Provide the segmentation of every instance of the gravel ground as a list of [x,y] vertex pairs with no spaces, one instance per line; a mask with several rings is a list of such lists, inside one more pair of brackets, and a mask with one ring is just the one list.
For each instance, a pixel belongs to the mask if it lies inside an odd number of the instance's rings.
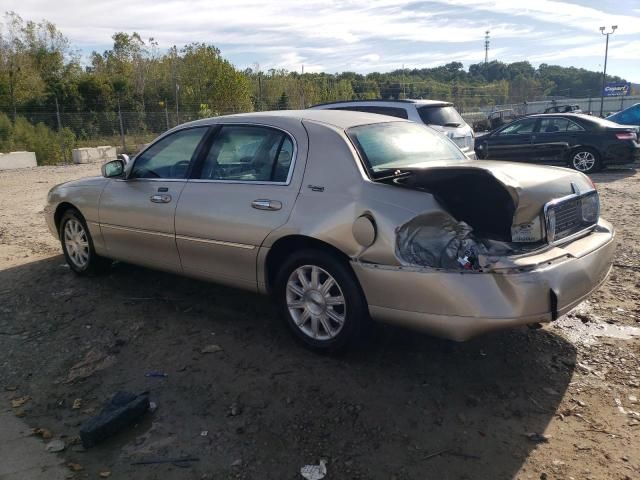
[[[74,478],[99,478],[99,472],[111,472],[111,478],[184,478],[299,479],[301,466],[326,461],[329,479],[640,479],[640,343],[637,336],[640,325],[640,218],[637,213],[640,196],[640,174],[626,168],[593,175],[602,197],[602,212],[618,229],[615,271],[599,293],[554,324],[534,331],[526,328],[491,334],[459,345],[387,326],[377,326],[366,345],[337,358],[312,354],[298,346],[287,333],[268,298],[119,263],[107,275],[79,279],[65,267],[58,243],[47,231],[42,213],[47,191],[56,183],[98,173],[98,166],[64,166],[0,172],[0,385],[10,398],[30,397],[20,406],[2,405],[2,411],[12,411],[34,428],[45,428],[68,445],[62,454]],[[76,444],[79,426],[118,390],[147,391],[159,408],[135,426],[84,453]],[[136,459],[174,459],[186,455],[200,459],[188,464],[131,465]],[[144,377],[150,370],[168,373],[162,378]],[[202,353],[210,344],[221,347],[217,353]],[[88,368],[71,368],[84,359]]]

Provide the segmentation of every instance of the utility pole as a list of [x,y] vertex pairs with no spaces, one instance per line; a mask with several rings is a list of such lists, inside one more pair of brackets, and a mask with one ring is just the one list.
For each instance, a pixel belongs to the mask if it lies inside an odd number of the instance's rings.
[[406,91],[405,72],[405,66],[403,63],[402,68],[402,85],[403,95],[403,99],[406,99]]
[[262,72],[258,70],[258,77],[259,97],[258,107],[259,111],[263,111],[262,96]]
[[169,123],[168,106],[166,98],[163,103],[164,103],[165,116],[166,124],[166,129],[169,130]]
[[57,121],[58,132],[61,132],[62,130],[62,126],[59,108],[59,104],[58,102],[57,95],[54,95],[56,109],[56,113]]
[[490,43],[490,30],[486,30],[484,39],[485,55],[485,59],[484,61],[485,67],[488,63],[488,58]]
[[180,124],[179,113],[179,91],[180,87],[178,83],[176,81],[176,90],[175,94],[176,106],[176,125]]
[[118,94],[117,99],[118,111],[119,121],[121,140],[123,152],[124,154],[126,151],[125,135],[124,132],[122,114],[121,110],[120,101],[120,94]]
[[[62,131],[62,124],[60,115],[58,99],[56,93],[54,96],[56,109],[57,127],[58,133],[60,134]],[[60,143],[61,150],[63,157],[63,161],[66,165],[67,161],[66,150],[64,144],[63,136],[59,134]]]
[[604,91],[606,84],[606,75],[608,54],[609,36],[613,34],[617,28],[617,24],[611,27],[611,32],[606,32],[604,26],[600,27],[601,34],[606,36],[605,58],[604,65],[602,81],[601,101],[600,110],[600,117],[603,117],[604,108]]
[[305,109],[305,101],[304,82],[303,78],[304,74],[304,66],[302,63],[301,70],[301,83],[302,109]]

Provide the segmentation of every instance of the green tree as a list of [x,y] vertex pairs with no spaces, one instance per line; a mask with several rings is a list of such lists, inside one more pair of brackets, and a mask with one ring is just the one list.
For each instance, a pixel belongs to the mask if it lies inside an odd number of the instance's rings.
[[289,98],[285,91],[283,91],[278,101],[278,105],[277,106],[279,110],[285,110],[290,108],[289,99]]

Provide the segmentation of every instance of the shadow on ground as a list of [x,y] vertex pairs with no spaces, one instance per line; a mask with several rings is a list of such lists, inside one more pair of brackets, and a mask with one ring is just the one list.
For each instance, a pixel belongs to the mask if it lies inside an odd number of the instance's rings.
[[[117,390],[149,391],[159,410],[132,429],[83,454],[67,449],[66,460],[81,464],[90,477],[108,469],[117,478],[233,478],[298,479],[300,466],[326,458],[330,479],[506,479],[516,477],[535,444],[526,434],[544,432],[570,380],[577,353],[569,343],[543,330],[517,330],[497,333],[458,345],[407,331],[380,325],[363,347],[337,358],[312,354],[293,342],[267,298],[119,263],[105,276],[81,279],[64,267],[60,256],[0,271],[0,361],[2,382],[32,396],[24,412],[31,427],[48,427],[57,434],[76,436],[80,424]],[[92,349],[115,357],[116,363],[76,383],[65,383],[70,368]],[[201,459],[185,469],[171,464],[131,466],[132,459],[172,458],[188,455]],[[224,351],[204,355],[200,349],[209,344],[218,344]],[[147,371],[166,371],[167,378],[145,378]],[[82,398],[82,409],[71,409],[75,398]]]
[[611,166],[597,173],[589,175],[596,184],[601,183],[609,183],[617,181],[635,175],[636,171],[636,167],[627,167],[623,166],[619,167],[615,166]]

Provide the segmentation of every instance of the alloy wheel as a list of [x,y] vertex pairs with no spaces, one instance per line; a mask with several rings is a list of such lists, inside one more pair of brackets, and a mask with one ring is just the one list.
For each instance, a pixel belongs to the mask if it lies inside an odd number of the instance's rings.
[[587,151],[579,151],[573,156],[572,161],[574,168],[579,171],[583,172],[587,172],[592,171],[596,163],[595,155],[591,152]]
[[346,314],[346,302],[341,288],[333,276],[323,269],[314,265],[303,265],[294,270],[289,277],[286,287],[286,301],[289,312],[297,328],[308,337],[317,340],[331,340],[339,334],[345,324]]
[[90,253],[90,249],[87,232],[81,223],[76,218],[71,218],[65,223],[64,230],[64,242],[69,257],[75,266],[80,269],[84,269],[88,266]]

